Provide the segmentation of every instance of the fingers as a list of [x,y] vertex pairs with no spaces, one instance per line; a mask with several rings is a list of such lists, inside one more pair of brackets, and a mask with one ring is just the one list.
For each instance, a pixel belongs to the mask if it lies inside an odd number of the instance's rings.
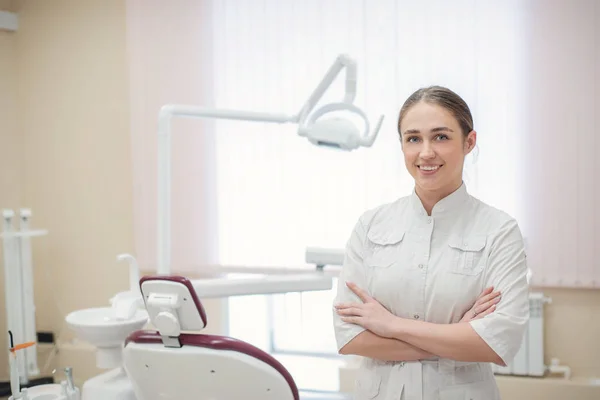
[[498,291],[499,292],[493,292],[488,294],[481,297],[476,301],[475,306],[479,306],[489,302],[497,298],[502,294]]
[[480,298],[493,292],[493,286],[491,286],[486,288],[482,291],[482,293],[477,297]]
[[347,282],[346,284],[349,289],[353,292],[365,303],[369,302],[373,300],[368,294],[367,292],[360,288],[358,286],[351,282]]
[[476,301],[468,312],[464,315],[462,320],[466,321],[471,320],[482,318],[487,315],[493,312],[496,308],[496,304],[498,304],[501,299],[501,292],[497,291],[493,293],[493,285],[484,289],[479,296]]
[[363,316],[363,311],[361,308],[355,307],[349,307],[347,308],[338,308],[337,310],[337,314],[341,316]]
[[341,319],[343,322],[360,325],[361,320],[360,317],[341,317]]
[[357,307],[361,307],[362,305],[362,303],[337,303],[339,304],[335,304],[334,307],[336,310],[348,308]]
[[497,295],[489,300],[475,307],[474,308],[475,313],[478,315],[483,312],[496,305],[501,300],[501,296]]
[[477,314],[472,320],[474,320],[482,318],[490,314],[495,311],[496,307],[495,303],[494,305],[493,305],[484,311],[482,312]]

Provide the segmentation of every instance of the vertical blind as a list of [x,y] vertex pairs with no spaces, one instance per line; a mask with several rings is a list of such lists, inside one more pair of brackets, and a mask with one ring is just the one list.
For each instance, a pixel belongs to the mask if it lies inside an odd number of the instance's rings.
[[[216,165],[218,195],[219,257],[222,264],[283,266],[303,264],[305,246],[343,247],[359,215],[367,209],[411,193],[414,184],[405,167],[396,126],[398,112],[404,100],[419,87],[435,84],[447,86],[464,97],[471,106],[479,136],[478,157],[467,157],[465,179],[471,193],[513,214],[517,213],[516,190],[517,157],[513,151],[519,138],[521,86],[524,50],[520,44],[523,29],[515,2],[438,1],[422,2],[387,0],[293,1],[287,0],[239,1],[238,0],[212,2],[214,93],[217,107],[273,112],[297,113],[337,55],[344,52],[356,60],[358,67],[358,91],[355,103],[365,110],[373,124],[381,113],[386,117],[380,136],[372,148],[345,153],[315,147],[296,135],[296,127],[240,122],[220,122],[216,124]],[[344,95],[342,74],[321,103],[340,101]]]
[[[158,108],[165,103],[184,103],[257,111],[297,113],[336,56],[346,52],[358,62],[358,91],[356,102],[374,121],[381,113],[387,117],[374,148],[345,153],[316,148],[296,135],[295,126],[223,121],[215,122],[186,121],[174,126],[173,237],[174,268],[198,268],[214,259],[223,264],[284,266],[303,264],[305,246],[343,247],[357,217],[366,209],[410,193],[413,183],[405,169],[396,129],[396,116],[403,101],[417,88],[433,84],[444,85],[459,93],[470,104],[478,133],[478,155],[466,160],[465,180],[470,193],[516,217],[527,239],[529,261],[535,286],[600,287],[600,266],[596,253],[600,240],[600,167],[597,155],[600,106],[600,5],[594,0],[512,0],[500,2],[468,0],[415,2],[400,0],[290,0],[150,1],[128,0],[128,21],[131,80],[131,101],[136,251],[143,265],[154,266],[156,257],[155,156]],[[342,76],[325,96],[324,102],[341,100],[343,92]]]

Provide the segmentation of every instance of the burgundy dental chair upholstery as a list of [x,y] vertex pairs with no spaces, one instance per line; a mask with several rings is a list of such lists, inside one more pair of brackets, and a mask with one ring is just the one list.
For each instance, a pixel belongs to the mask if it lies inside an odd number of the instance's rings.
[[298,389],[292,377],[282,364],[265,352],[247,343],[229,337],[201,334],[207,323],[205,311],[190,281],[182,277],[143,277],[140,282],[141,290],[150,319],[157,331],[136,331],[127,338],[123,352],[124,367],[133,385],[137,400],[209,400],[299,400]]

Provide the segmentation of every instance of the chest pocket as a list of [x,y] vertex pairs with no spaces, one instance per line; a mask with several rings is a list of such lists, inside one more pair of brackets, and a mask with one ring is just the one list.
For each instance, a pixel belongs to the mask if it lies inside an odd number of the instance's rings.
[[359,375],[357,380],[355,388],[357,393],[355,394],[359,395],[358,399],[375,399],[379,397],[381,384],[381,378],[376,371],[368,370],[359,370]]
[[396,263],[401,262],[405,262],[410,259],[409,250],[406,243],[404,231],[369,231],[367,237],[369,240],[369,251],[366,262],[369,267],[378,268],[387,268]]
[[487,239],[485,235],[470,235],[466,236],[452,236],[449,241],[449,249],[451,264],[450,272],[463,275],[478,275],[484,270],[486,257],[485,256],[486,241]]

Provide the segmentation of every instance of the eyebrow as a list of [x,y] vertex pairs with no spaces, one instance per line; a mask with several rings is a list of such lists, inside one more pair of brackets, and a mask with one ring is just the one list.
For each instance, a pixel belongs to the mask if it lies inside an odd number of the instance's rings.
[[[442,127],[444,126],[440,127],[432,128],[430,132],[434,133],[445,132],[454,132],[453,130],[447,127]],[[407,134],[420,134],[421,132],[417,129],[409,129],[404,132],[405,136]]]

